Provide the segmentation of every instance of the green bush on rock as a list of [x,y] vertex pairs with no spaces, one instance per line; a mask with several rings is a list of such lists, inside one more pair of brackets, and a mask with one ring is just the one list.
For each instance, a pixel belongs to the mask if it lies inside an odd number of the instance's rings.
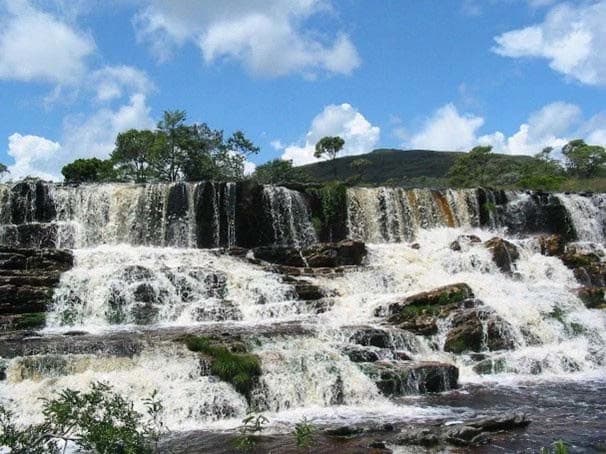
[[225,345],[218,345],[208,338],[200,336],[188,335],[181,339],[186,346],[190,351],[202,353],[211,357],[211,373],[217,376],[222,380],[232,384],[236,390],[248,398],[253,388],[262,372],[259,358],[255,355],[243,352],[237,352],[230,351]]

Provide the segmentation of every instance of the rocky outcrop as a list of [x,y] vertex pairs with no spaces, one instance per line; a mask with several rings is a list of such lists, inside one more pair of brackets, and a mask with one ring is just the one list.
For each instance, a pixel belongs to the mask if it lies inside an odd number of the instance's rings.
[[444,346],[444,350],[452,353],[477,352],[488,350],[492,351],[513,349],[515,344],[511,326],[499,316],[484,308],[475,308],[462,311],[453,316],[451,328],[447,334]]
[[540,246],[541,254],[548,256],[554,256],[559,257],[565,253],[566,246],[566,242],[564,238],[560,235],[556,234],[550,235],[542,235],[538,237],[539,244]]
[[58,284],[61,273],[70,269],[73,265],[73,256],[69,251],[54,249],[30,249],[0,248],[0,330],[36,329],[45,326],[45,313],[52,300],[53,287]]
[[469,245],[481,243],[481,239],[475,235],[460,235],[457,239],[450,244],[450,249],[456,252],[461,251],[464,245]]
[[582,288],[577,290],[577,294],[586,307],[592,309],[606,309],[606,304],[605,295],[606,287],[594,287],[592,288]]
[[255,258],[269,263],[294,267],[325,268],[330,268],[355,265],[361,265],[366,255],[366,248],[363,242],[351,240],[344,240],[337,243],[321,243],[300,249],[283,246],[263,246],[252,249]]
[[378,308],[375,312],[375,316],[387,316],[387,322],[400,328],[421,335],[431,335],[437,333],[437,322],[439,318],[444,318],[454,310],[463,307],[473,306],[477,303],[473,299],[473,292],[467,284],[459,283],[433,289],[433,290],[412,295],[383,307]]
[[442,392],[457,388],[459,371],[454,365],[436,362],[390,361],[380,361],[378,362],[360,364],[361,370],[374,381],[381,392],[387,396],[396,396]]
[[515,263],[519,258],[519,253],[517,247],[510,242],[501,238],[495,237],[483,243],[490,252],[494,262],[501,271],[505,273],[512,273],[515,269]]
[[427,426],[407,426],[392,442],[397,445],[407,445],[433,447],[448,445],[461,446],[471,446],[483,444],[487,442],[491,433],[497,432],[519,430],[528,426],[531,422],[525,413],[507,413],[502,415],[474,419],[453,424],[446,424]]

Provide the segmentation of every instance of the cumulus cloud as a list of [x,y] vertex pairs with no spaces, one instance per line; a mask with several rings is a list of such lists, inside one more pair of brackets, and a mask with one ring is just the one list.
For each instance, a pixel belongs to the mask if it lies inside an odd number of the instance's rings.
[[8,155],[14,158],[15,163],[7,167],[10,173],[9,177],[16,179],[28,176],[33,176],[50,180],[54,180],[58,179],[54,168],[53,161],[57,158],[61,151],[61,144],[36,135],[22,135],[18,133],[14,133],[8,139]]
[[115,109],[105,108],[101,109],[89,117],[72,117],[67,119],[64,126],[61,143],[49,140],[43,137],[14,133],[9,138],[8,153],[16,161],[8,167],[10,173],[9,178],[17,179],[29,176],[36,176],[51,180],[61,180],[60,170],[66,164],[76,159],[81,158],[97,157],[103,159],[108,157],[114,147],[114,140],[118,133],[131,128],[141,129],[153,127],[154,123],[150,116],[150,110],[146,103],[146,97],[142,94],[133,94],[127,103]]
[[0,79],[27,81],[44,81],[61,84],[76,82],[86,73],[86,59],[95,49],[95,44],[92,38],[86,34],[73,28],[52,15],[36,9],[24,0],[0,2],[0,16],[5,9],[4,19],[0,19]]
[[531,114],[527,120],[519,126],[518,130],[509,136],[500,131],[482,135],[479,132],[484,123],[484,118],[468,114],[460,114],[454,105],[448,104],[440,108],[427,120],[419,133],[403,143],[403,146],[410,148],[423,148],[441,150],[466,151],[479,144],[492,146],[496,153],[519,155],[533,155],[541,151],[544,147],[549,146],[559,149],[570,140],[576,138],[585,138],[589,143],[606,144],[606,114],[597,115],[588,120],[584,120],[581,109],[573,104],[562,102],[554,102]]
[[118,66],[107,66],[92,72],[89,78],[91,86],[96,93],[96,99],[99,101],[109,101],[120,98],[126,93],[135,93],[146,94],[154,88],[154,84],[150,80],[145,72],[133,67],[124,65]]
[[[495,38],[497,44],[492,50],[500,55],[515,58],[527,57],[547,59],[552,69],[582,83],[592,85],[606,85],[606,26],[606,0],[601,0],[596,2],[583,2],[577,5],[565,4],[555,6],[547,14],[543,22],[524,28],[507,32]],[[545,0],[535,0],[535,5],[546,4]]]
[[137,16],[134,22],[139,40],[148,43],[155,54],[161,61],[169,58],[176,48],[189,42],[198,46],[206,63],[212,63],[219,60],[233,60],[241,63],[253,74],[269,77],[276,77],[298,72],[313,78],[319,71],[338,74],[349,74],[360,65],[360,58],[354,45],[346,34],[340,33],[331,38],[324,36],[306,26],[306,21],[313,15],[330,12],[331,7],[327,0],[264,0],[252,2],[245,0],[226,0],[219,2],[208,0],[185,0],[177,2],[162,0],[152,0]]
[[286,160],[293,160],[294,165],[300,165],[318,161],[314,156],[315,145],[323,136],[339,136],[343,138],[345,143],[341,156],[354,155],[367,153],[373,150],[379,141],[380,133],[380,128],[371,124],[359,111],[349,104],[345,103],[338,105],[328,105],[313,119],[309,130],[306,135],[304,144],[292,144],[286,147],[281,157]]
[[461,115],[453,104],[448,104],[438,109],[430,118],[428,118],[425,122],[421,130],[409,140],[408,145],[412,148],[425,148],[437,150],[465,150],[470,148],[476,141],[476,132],[484,123],[484,119],[480,117],[465,114]]

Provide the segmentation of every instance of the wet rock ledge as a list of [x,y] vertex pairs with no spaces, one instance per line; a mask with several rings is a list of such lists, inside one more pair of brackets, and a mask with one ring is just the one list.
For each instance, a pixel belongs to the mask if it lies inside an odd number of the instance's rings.
[[73,267],[73,255],[68,250],[54,249],[25,249],[0,247],[0,331],[8,331],[24,329],[37,329],[45,326],[45,313],[52,300],[53,288],[58,284],[61,274]]

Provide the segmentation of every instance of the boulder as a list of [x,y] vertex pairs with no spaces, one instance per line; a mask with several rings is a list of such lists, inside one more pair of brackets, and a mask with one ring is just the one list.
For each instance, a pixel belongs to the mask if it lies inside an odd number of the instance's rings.
[[450,249],[457,252],[462,250],[462,244],[472,244],[481,243],[481,239],[475,235],[460,235],[457,239],[450,244]]
[[405,330],[421,335],[432,335],[437,333],[437,319],[445,317],[454,310],[460,307],[474,306],[480,303],[473,299],[473,293],[470,287],[464,283],[459,283],[437,288],[433,290],[412,295],[407,297],[400,301],[392,303],[385,308],[378,308],[375,312],[375,316],[387,315],[387,322]]
[[594,309],[606,309],[605,291],[606,289],[603,287],[595,287],[591,288],[581,288],[577,290],[577,294],[587,308]]
[[392,442],[396,445],[408,445],[430,447],[434,449],[439,446],[453,445],[462,447],[483,445],[487,442],[491,433],[519,430],[528,426],[531,422],[524,413],[506,413],[505,414],[451,423],[409,426],[402,429],[400,433]]
[[391,334],[388,330],[378,328],[366,327],[360,327],[355,329],[349,340],[352,343],[364,346],[370,346],[382,348],[393,348],[393,342]]
[[519,253],[517,247],[510,242],[501,238],[495,237],[484,243],[485,247],[490,251],[494,262],[501,271],[505,273],[512,273],[515,268],[515,263],[519,258]]
[[436,362],[387,361],[381,361],[373,363],[360,363],[361,370],[374,381],[381,392],[387,396],[396,396],[442,392],[457,388],[459,371],[454,365]]
[[451,328],[446,337],[444,346],[444,350],[452,353],[475,352],[513,349],[515,345],[511,326],[503,319],[490,311],[483,309],[474,308],[460,311],[453,316]]
[[337,243],[321,243],[300,249],[284,246],[278,246],[274,245],[266,246],[261,246],[253,249],[254,258],[270,263],[292,267],[331,268],[343,266],[361,265],[367,253],[365,245],[363,242],[351,240],[344,240]]
[[565,253],[566,241],[562,235],[556,234],[550,235],[541,235],[538,239],[541,251],[541,254],[548,256],[554,256],[559,257]]

